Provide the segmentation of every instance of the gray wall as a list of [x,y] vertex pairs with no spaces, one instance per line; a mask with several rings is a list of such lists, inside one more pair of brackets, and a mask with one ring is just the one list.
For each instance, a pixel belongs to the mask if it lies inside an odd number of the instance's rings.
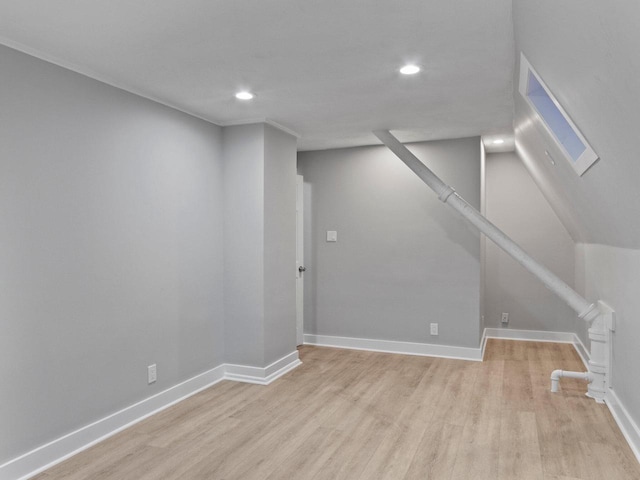
[[265,366],[296,349],[296,180],[296,138],[266,124],[265,128],[264,191],[265,228],[264,249],[265,319],[264,329],[265,333]]
[[[496,153],[486,155],[486,216],[537,260],[550,269],[563,280],[572,286],[574,282],[574,243],[567,231],[537,187],[516,153]],[[485,294],[485,326],[490,327],[501,327],[501,312],[509,313],[508,328],[570,332],[574,330],[575,315],[569,307],[520,265],[491,241],[487,241],[486,250]]]
[[[640,382],[633,366],[640,363],[640,351],[637,346],[638,330],[638,294],[640,231],[638,208],[640,201],[637,127],[640,104],[636,79],[640,76],[639,31],[640,2],[563,1],[543,0],[538,1],[514,0],[514,26],[517,50],[524,53],[601,158],[581,177],[577,176],[549,140],[536,116],[515,90],[516,140],[527,168],[576,242],[583,243],[576,251],[576,285],[585,291],[588,299],[597,300],[600,296],[615,309],[619,322],[614,341],[614,387],[635,422],[640,424]],[[555,166],[549,163],[543,153],[547,148],[557,160]],[[579,325],[578,332],[585,339],[584,325]]]
[[[576,243],[574,251],[574,266],[575,270],[574,277],[574,286],[575,290],[586,298],[595,301],[596,299],[587,296],[586,277],[586,244]],[[574,322],[574,328],[573,330],[578,336],[586,348],[590,348],[590,341],[588,337],[588,332],[589,324],[588,324],[575,315]]]
[[[480,313],[480,320],[478,328],[480,337],[481,337],[486,326],[486,250],[487,240],[486,236],[482,235],[480,237],[480,288],[479,295],[480,299],[479,303]],[[480,212],[486,217],[486,160],[487,154],[483,143],[481,141],[481,170],[480,174],[481,178],[480,189]]]
[[[376,339],[394,340],[476,347],[479,341],[480,236],[432,193],[406,166],[383,146],[368,147],[298,153],[298,170],[305,180],[305,222],[306,228],[305,263],[308,269],[305,278],[305,333]],[[481,152],[479,138],[464,139],[413,144],[409,148],[475,207],[480,209],[480,186]],[[338,230],[338,243],[325,242],[327,230]],[[439,322],[440,336],[429,336],[429,322]]]
[[[0,86],[0,270],[0,385],[0,463],[224,362],[222,278],[223,273],[221,133],[215,126],[1,46],[2,82]],[[147,365],[158,365],[158,383],[147,386]]]
[[614,308],[616,313],[616,330],[613,334],[613,355],[612,386],[621,401],[637,424],[640,424],[640,371],[637,367],[640,361],[638,342],[640,338],[640,265],[640,250],[592,244],[579,244],[577,248],[580,252],[577,258],[581,261],[582,282],[588,299],[601,299]]
[[295,272],[296,220],[295,202],[296,188],[296,138],[267,124],[253,124],[223,128],[225,212],[225,253],[224,264],[225,334],[227,359],[229,363],[259,367],[263,367],[296,350]]
[[229,363],[258,366],[262,366],[264,357],[264,201],[264,124],[246,125],[223,128],[224,162],[224,192],[225,202],[224,225],[224,286],[226,359]]
[[[598,0],[568,1],[542,0],[538,1],[514,0],[514,26],[517,50],[524,53],[594,149],[601,159],[581,177],[577,176],[550,139],[540,121],[515,88],[516,120],[516,139],[528,167],[576,242],[605,244],[640,249],[640,222],[637,218],[637,206],[640,202],[638,148],[637,128],[640,103],[637,79],[640,75],[640,30],[637,23],[640,18],[640,2],[603,2]],[[544,154],[546,148],[556,160],[555,166],[548,162]]]

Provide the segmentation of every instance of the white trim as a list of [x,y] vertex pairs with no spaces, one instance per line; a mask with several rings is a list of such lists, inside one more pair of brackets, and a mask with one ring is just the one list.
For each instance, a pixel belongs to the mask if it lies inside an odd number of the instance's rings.
[[[554,140],[556,144],[576,173],[581,176],[588,170],[590,166],[598,160],[598,156],[584,136],[558,101],[544,81],[526,58],[521,51],[520,60],[519,91],[528,104],[541,120],[542,124]],[[560,140],[536,107],[531,100],[527,92],[529,80],[529,72],[532,73],[543,88],[548,96],[585,147],[585,151],[574,161]]]
[[283,125],[280,123],[275,121],[268,118],[265,118],[265,123],[273,127],[298,139],[302,136],[298,133],[292,129]]
[[263,368],[233,364],[226,364],[226,371],[225,378],[230,380],[261,385],[267,385],[298,366],[302,363],[299,359],[298,351],[296,350]]
[[193,395],[214,385],[222,380],[228,380],[267,385],[302,363],[298,357],[298,351],[296,350],[263,368],[229,364],[223,364],[145,399],[52,441],[5,463],[0,466],[0,480],[25,480],[65,460],[131,426]]
[[[524,341],[533,341],[563,343],[571,343],[580,357],[586,369],[589,368],[590,353],[576,333],[518,330],[491,328],[485,328],[485,338],[497,338]],[[640,429],[617,396],[614,390],[609,388],[605,397],[605,402],[636,458],[640,463]]]
[[[229,364],[221,365],[79,429],[0,465],[0,480],[26,480],[125,429],[225,379],[266,385],[301,364],[297,350],[263,368]],[[404,342],[315,335],[305,334],[305,344],[362,350],[481,361],[483,357],[487,338],[498,338],[514,340],[572,343],[586,365],[588,361],[588,352],[577,335],[571,333],[485,328],[481,341],[481,347],[477,349],[471,348]],[[612,389],[608,389],[605,402],[636,458],[640,463],[640,429]]]
[[[404,342],[396,342],[380,340],[372,340],[344,337],[339,337],[305,334],[305,344],[391,353],[401,353],[415,355],[440,356],[447,358],[463,358],[469,360],[481,360],[484,356],[487,338],[507,339],[517,341],[529,341],[563,343],[572,344],[588,370],[589,352],[580,339],[575,333],[491,328],[485,328],[482,336],[480,349],[476,349]],[[615,393],[614,389],[608,389],[605,402],[636,458],[640,463],[640,428],[630,415]],[[471,358],[460,355],[459,350],[478,351],[478,358]],[[444,355],[445,349],[449,349],[448,354]]]
[[508,339],[522,341],[552,342],[555,343],[571,343],[573,344],[576,337],[574,333],[568,332],[556,332],[546,331],[526,330],[499,328],[485,328],[485,336],[488,338]]
[[487,329],[485,328],[482,335],[480,347],[481,349],[481,358],[484,362],[484,358],[486,347],[488,337],[487,336]]
[[220,127],[234,126],[258,123],[265,123],[298,139],[302,136],[292,129],[266,117],[251,118],[237,121],[227,122],[219,122],[205,116],[186,109],[164,99],[162,99],[152,94],[123,82],[114,79],[104,74],[62,59],[54,55],[49,54],[33,48],[0,35],[0,44],[22,53],[81,75],[99,82],[148,100],[207,122]]
[[110,86],[175,110],[217,126],[222,126],[218,122],[199,114],[195,113],[166,100],[161,99],[152,94],[131,86],[123,82],[118,81],[102,73],[97,72],[91,69],[43,52],[0,35],[0,44],[17,51],[54,65],[76,73]]
[[587,349],[578,335],[574,333],[574,338],[573,345],[581,359],[584,365],[587,370],[589,367],[590,353],[588,349]]
[[81,75],[99,82],[170,108],[188,115],[202,120],[219,127],[235,126],[259,123],[267,124],[298,139],[301,138],[301,134],[289,127],[267,117],[259,117],[227,122],[218,121],[201,114],[196,113],[169,101],[160,98],[152,94],[123,82],[114,79],[104,74],[68,61],[15,41],[4,36],[0,36],[0,44],[22,53]]
[[608,389],[605,399],[605,403],[608,407],[617,424],[639,463],[640,461],[640,429],[619,399],[613,389]]
[[485,328],[484,337],[489,338],[508,339],[518,341],[532,341],[541,342],[564,343],[571,343],[580,357],[586,369],[590,368],[588,365],[590,357],[589,351],[585,346],[577,334],[570,332],[557,332],[513,329],[497,328]]
[[309,334],[304,334],[304,343],[311,345],[388,353],[394,353],[423,356],[427,356],[478,361],[482,361],[482,350],[480,347],[476,348],[420,343],[397,341],[321,335]]
[[0,466],[0,480],[25,480],[108,438],[113,435],[215,384],[224,379],[225,366],[221,365],[123,409],[50,442],[7,462]]
[[224,122],[216,124],[222,127],[229,127],[246,125],[257,124],[267,124],[275,128],[296,138],[297,139],[301,137],[301,135],[292,129],[266,117],[255,117],[253,118],[248,118],[236,121]]

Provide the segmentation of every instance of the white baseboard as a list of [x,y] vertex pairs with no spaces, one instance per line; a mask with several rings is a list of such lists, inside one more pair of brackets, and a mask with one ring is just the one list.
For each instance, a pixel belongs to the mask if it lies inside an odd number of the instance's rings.
[[582,341],[578,336],[579,335],[574,334],[574,338],[573,345],[575,349],[580,357],[586,369],[589,369],[590,352],[585,346]]
[[487,340],[487,332],[486,328],[485,328],[482,335],[480,347],[481,349],[481,358],[483,362],[486,348]]
[[[533,331],[487,328],[484,335],[488,338],[499,338],[516,340],[537,341],[543,341],[559,343],[572,343],[587,370],[590,357],[589,351],[578,336],[573,333]],[[621,402],[613,389],[608,389],[605,399],[605,403],[610,411],[622,433],[639,463],[640,461],[640,428],[629,414],[627,410]]]
[[423,356],[430,356],[446,358],[478,361],[482,361],[482,347],[475,348],[410,342],[369,339],[309,334],[304,334],[304,344],[321,346],[388,353],[394,353]]
[[215,384],[224,379],[224,365],[221,365],[130,406],[37,448],[0,466],[0,480],[23,480],[29,478],[127,428],[154,414],[171,406]]
[[[266,385],[301,364],[296,350],[264,368],[227,364],[221,365],[106,417],[37,448],[0,466],[0,480],[25,480],[49,468],[152,415],[173,405],[225,379]],[[353,349],[480,361],[483,357],[487,338],[500,338],[518,340],[572,343],[586,365],[589,357],[588,352],[578,337],[571,333],[500,329],[486,328],[479,348],[471,348],[407,342],[377,340],[304,334],[305,344]],[[640,429],[612,389],[608,390],[606,404],[639,462],[640,458]]]
[[613,389],[608,389],[605,399],[605,402],[628,443],[636,458],[640,463],[640,429],[619,399]]
[[525,330],[502,328],[485,328],[485,336],[488,338],[492,338],[507,339],[525,341],[549,342],[558,343],[574,343],[575,334],[570,332],[553,332],[547,331]]
[[296,350],[264,368],[252,367],[240,365],[224,364],[198,375],[170,388],[70,433],[37,448],[5,463],[0,466],[0,480],[25,480],[49,468],[133,425],[152,415],[161,411],[225,379],[267,385],[294,368],[301,364]]
[[[587,369],[590,355],[588,350],[576,334],[569,332],[556,332],[491,328],[486,328],[483,333],[479,349],[405,342],[365,339],[346,337],[328,336],[308,334],[304,334],[304,343],[312,345],[403,354],[431,356],[471,360],[483,360],[487,338],[511,339],[509,340],[566,343],[572,344]],[[640,429],[612,389],[609,388],[605,402],[638,461],[640,462]]]
[[302,363],[299,359],[298,351],[296,350],[263,368],[240,365],[232,364],[226,364],[226,371],[225,378],[231,380],[248,383],[267,385],[296,367]]
[[507,339],[521,341],[530,341],[560,343],[568,343],[572,344],[580,357],[586,369],[588,369],[588,365],[590,354],[588,350],[584,345],[579,337],[575,333],[569,332],[557,332],[513,329],[501,328],[485,328],[484,333],[484,338],[490,338]]

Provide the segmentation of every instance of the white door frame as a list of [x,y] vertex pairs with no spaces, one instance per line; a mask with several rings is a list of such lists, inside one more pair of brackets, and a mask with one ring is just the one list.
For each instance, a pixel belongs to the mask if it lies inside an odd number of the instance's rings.
[[304,340],[304,241],[304,213],[303,209],[304,205],[303,200],[304,191],[303,176],[297,174],[296,183],[296,282],[296,339],[297,345],[302,345]]

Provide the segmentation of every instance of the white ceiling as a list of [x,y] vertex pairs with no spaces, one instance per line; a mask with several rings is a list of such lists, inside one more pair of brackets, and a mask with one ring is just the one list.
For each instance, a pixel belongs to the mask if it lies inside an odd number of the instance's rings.
[[[375,129],[403,130],[398,136],[405,141],[451,138],[512,131],[513,106],[512,89],[514,46],[510,0],[175,0],[0,0],[0,42],[119,87],[175,107],[221,125],[272,120],[300,134],[299,149],[306,150],[379,143],[370,132]],[[401,76],[396,70],[407,61],[421,64],[424,71],[413,77]],[[257,97],[249,103],[236,100],[233,94],[242,87],[253,91]]]

